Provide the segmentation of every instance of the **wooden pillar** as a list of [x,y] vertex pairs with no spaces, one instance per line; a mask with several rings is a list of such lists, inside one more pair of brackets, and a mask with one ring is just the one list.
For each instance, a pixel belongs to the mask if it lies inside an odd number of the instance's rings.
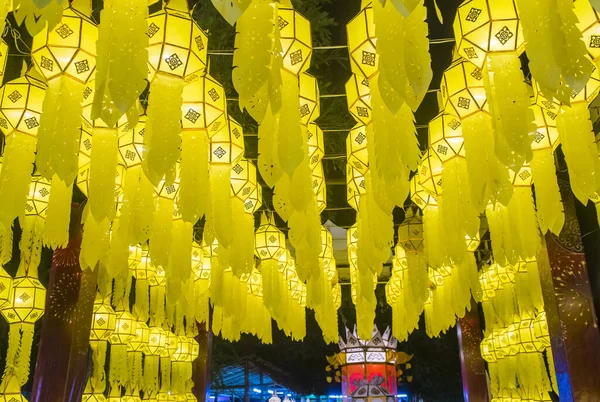
[[199,345],[199,357],[194,361],[193,372],[194,387],[193,392],[199,402],[205,402],[209,401],[210,393],[211,355],[212,355],[212,340],[213,336],[212,331],[210,328],[210,323],[198,323],[198,334],[196,338]]
[[577,219],[574,198],[566,181],[559,180],[565,211],[566,222],[559,237],[549,233],[545,237],[544,246],[539,259],[540,276],[559,392],[561,402],[583,402],[600,401],[600,339],[589,280],[580,229]]
[[66,248],[54,250],[47,293],[46,307],[42,327],[37,361],[34,374],[31,402],[80,402],[85,386],[87,372],[89,339],[97,277],[97,270],[87,270],[82,272],[79,265],[79,257],[81,242],[81,232],[71,240]]
[[480,344],[482,340],[481,328],[477,303],[471,300],[471,307],[462,318],[458,320],[457,329],[457,334],[459,343],[461,367],[463,392],[465,402],[487,402],[489,399],[485,363],[480,352]]

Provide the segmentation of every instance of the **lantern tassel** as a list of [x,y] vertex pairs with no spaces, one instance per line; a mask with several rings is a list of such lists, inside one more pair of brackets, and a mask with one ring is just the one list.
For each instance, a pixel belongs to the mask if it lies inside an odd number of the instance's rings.
[[254,266],[254,215],[245,212],[243,201],[236,197],[232,199],[232,218],[239,228],[233,233],[233,243],[235,246],[231,253],[230,260],[231,265],[234,275],[238,277],[244,274],[250,274]]
[[144,322],[148,321],[149,317],[149,285],[147,279],[143,279],[138,277],[135,282],[135,303],[133,307],[133,312],[135,317],[140,321]]
[[0,388],[5,389],[8,383],[12,378],[16,378],[21,386],[21,379],[19,376],[19,369],[18,356],[21,345],[21,331],[20,333],[21,323],[11,323],[8,336],[8,348],[6,354],[6,363],[2,379],[2,384],[0,384]]
[[277,150],[279,162],[282,170],[291,177],[301,163],[303,159],[307,158],[306,154],[306,138],[303,142],[303,131],[301,130],[300,119],[299,88],[297,76],[282,70],[282,83],[281,96],[284,101],[280,111],[278,132],[286,134],[277,136]]
[[193,225],[180,219],[173,222],[172,237],[172,243],[170,247],[168,269],[166,270],[167,288],[167,299],[175,300],[179,298],[183,284],[190,276],[192,272],[192,268],[191,259],[192,255]]
[[583,102],[577,102],[570,107],[566,106],[562,107],[557,120],[557,125],[559,136],[569,173],[572,190],[576,197],[585,205],[589,199],[600,186],[600,160],[595,142],[593,129],[587,104]]
[[151,182],[157,187],[162,178],[165,177],[167,184],[172,184],[175,179],[175,173],[176,163],[180,156],[181,136],[181,109],[183,102],[182,94],[185,83],[182,79],[162,74],[157,74],[150,85],[149,105],[147,112],[147,119],[145,128],[143,165],[144,171]]
[[93,370],[89,382],[91,385],[93,391],[104,392],[106,385],[105,366],[107,350],[107,341],[91,341],[90,345],[92,352]]
[[45,222],[44,218],[38,215],[25,215],[20,221],[22,232],[19,247],[21,254],[20,264],[18,269],[17,276],[24,276],[28,273],[36,277],[41,258],[42,246],[42,238]]
[[143,390],[145,395],[148,395],[148,399],[155,397],[158,391],[159,377],[159,362],[160,356],[146,355],[144,359],[144,383]]
[[110,352],[109,373],[109,379],[111,391],[121,389],[119,388],[124,387],[128,378],[127,365],[128,358],[127,355],[127,350],[128,346],[125,344],[111,344]]
[[89,198],[90,212],[98,223],[106,219],[111,221],[115,218],[116,206],[114,191],[117,172],[118,134],[116,129],[93,128],[94,145],[92,149],[89,182]]
[[[515,52],[492,52],[487,55],[486,73],[484,75],[484,82],[494,126],[496,141],[496,154],[506,166],[521,166],[525,160],[531,160],[532,155],[531,144],[532,140],[531,135],[535,131],[533,111],[529,108],[530,102],[527,86],[524,81],[520,61]],[[506,144],[506,148],[500,145]]]
[[150,304],[151,322],[153,325],[160,326],[164,323],[165,319],[165,287],[160,285],[156,286],[151,286],[150,291]]
[[215,233],[221,247],[228,248],[232,245],[234,228],[232,217],[232,209],[230,177],[231,168],[230,164],[212,164],[210,167],[210,185],[211,207],[211,216]]
[[153,225],[155,207],[154,192],[154,187],[144,173],[140,171],[137,196],[137,204],[133,211],[134,221],[133,219],[135,238],[135,243],[144,244],[150,237],[151,229]]
[[272,188],[279,182],[283,175],[283,171],[279,161],[277,149],[278,140],[277,139],[278,135],[277,128],[279,124],[279,115],[275,116],[272,114],[272,110],[269,105],[263,120],[259,126],[258,133],[258,168],[261,176],[269,187]]
[[184,221],[194,224],[204,215],[208,207],[205,196],[201,196],[201,192],[206,192],[209,187],[209,182],[208,137],[205,130],[189,130],[182,132],[181,175],[180,182],[179,199],[178,203],[180,208],[180,212]]
[[89,214],[89,205],[86,205],[82,218],[84,229],[80,257],[80,263],[82,267],[91,268],[92,270],[96,268],[96,264],[103,258],[104,258],[109,248],[109,237],[110,223],[107,219],[99,223],[98,224],[90,212]]
[[24,210],[29,189],[35,156],[36,138],[22,133],[17,132],[7,137],[7,143],[4,153],[2,168],[0,175],[0,225],[6,228],[11,227],[15,218],[22,214]]
[[42,176],[50,180],[54,173],[66,183],[74,183],[78,170],[78,158],[80,142],[80,130],[82,110],[83,90],[83,85],[66,75],[50,80],[43,103],[38,137],[36,163],[36,167]]
[[174,200],[163,197],[157,197],[156,208],[154,215],[151,234],[149,253],[152,264],[156,267],[162,266],[164,269],[168,267],[169,258],[172,242],[172,238],[174,206]]
[[46,213],[46,224],[44,228],[43,240],[45,245],[54,249],[66,247],[69,241],[69,228],[71,212],[71,203],[73,191],[73,184],[67,185],[55,175],[53,175],[49,201]]
[[439,219],[438,206],[426,206],[423,211],[423,222],[424,228],[423,232],[424,240],[424,249],[427,259],[428,265],[435,269],[441,267],[446,259],[445,240]]
[[[148,15],[147,1],[142,0],[107,0],[101,12],[101,23],[98,30],[97,51],[97,61],[95,77],[96,88],[92,110],[92,119],[101,118],[110,127],[114,127],[120,117],[131,109],[136,109],[138,98],[146,87],[148,51],[147,50],[149,39],[146,19]],[[140,113],[134,112],[127,115],[137,117]],[[130,126],[135,122],[130,121]]]
[[536,199],[538,222],[543,235],[549,230],[556,235],[559,235],[565,222],[564,207],[562,202],[555,171],[554,159],[553,154],[551,149],[534,150],[534,156],[530,164],[534,180]]

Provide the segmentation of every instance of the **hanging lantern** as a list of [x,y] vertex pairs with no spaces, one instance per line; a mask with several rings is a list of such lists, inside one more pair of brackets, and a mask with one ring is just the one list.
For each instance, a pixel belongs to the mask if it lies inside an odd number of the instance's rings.
[[350,165],[361,173],[364,174],[368,171],[368,160],[366,128],[364,125],[357,124],[350,132],[347,138],[347,164]]
[[244,204],[245,211],[252,214],[258,210],[262,205],[262,185],[257,185],[256,189],[251,192],[248,198]]
[[319,105],[320,101],[320,92],[316,78],[307,73],[303,73],[298,76],[299,78],[300,112],[301,124],[307,126],[311,125],[320,115],[320,109]]
[[325,152],[324,147],[324,142],[323,133],[319,126],[313,123],[307,124],[307,129],[306,131],[308,139],[308,150],[309,164],[312,170],[322,160]]
[[257,188],[257,172],[256,167],[253,162],[244,158],[240,158],[232,167],[230,176],[231,188],[233,195],[242,201],[245,202],[253,191]]
[[600,48],[595,44],[598,39],[598,32],[600,32],[600,16],[590,2],[580,1],[576,1],[574,4],[574,10],[578,21],[577,26],[583,37],[583,41],[586,45],[588,51],[594,63],[597,65],[600,58]]
[[10,229],[15,218],[21,214],[26,202],[34,161],[40,117],[46,86],[33,68],[25,76],[9,82],[4,85],[0,91],[0,128],[4,133],[7,140],[3,156],[3,169],[0,175],[0,226]]
[[144,382],[143,391],[146,399],[156,398],[158,393],[159,377],[159,366],[160,356],[165,352],[167,337],[166,333],[162,328],[154,326],[150,326],[148,343],[144,351]]
[[36,160],[36,167],[45,178],[50,179],[55,174],[65,183],[73,182],[77,173],[77,156],[78,152],[80,117],[82,113],[82,103],[84,92],[84,86],[91,78],[96,68],[95,42],[97,38],[97,28],[93,22],[74,8],[69,7],[64,11],[62,20],[57,29],[47,29],[34,37],[32,48],[32,57],[35,64],[49,83],[42,109]]
[[373,9],[370,3],[362,8],[358,15],[351,20],[347,25],[348,46],[350,57],[351,69],[354,74],[369,79],[378,72],[378,56],[376,50],[376,44],[375,25],[373,19]]
[[419,172],[419,182],[424,189],[430,194],[436,198],[442,195],[442,176],[443,166],[441,161],[437,154],[428,149],[422,157]]
[[292,8],[280,5],[277,11],[277,25],[279,29],[279,35],[281,42],[283,62],[283,68],[293,74],[298,76],[303,72],[307,70],[310,65],[312,54],[312,42],[310,21],[301,14]]
[[[369,83],[368,79],[358,74],[353,74],[349,81],[346,84],[346,96],[348,104],[348,109],[355,120],[367,126],[371,121],[371,115],[372,111],[371,104],[371,97]],[[373,57],[377,56],[374,53]]]

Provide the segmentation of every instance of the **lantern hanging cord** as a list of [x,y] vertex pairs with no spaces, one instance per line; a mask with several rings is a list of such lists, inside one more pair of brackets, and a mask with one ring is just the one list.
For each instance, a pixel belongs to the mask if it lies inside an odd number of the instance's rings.
[[[233,50],[220,49],[222,50],[218,50],[208,51],[208,55],[215,56],[233,56],[234,52]],[[444,44],[449,43],[455,43],[455,38],[440,38],[438,39],[433,39],[428,42],[432,45]],[[312,50],[331,50],[342,49],[346,49],[349,47],[346,45],[333,45],[331,46],[323,46],[313,47]]]
[[[341,98],[346,97],[345,93],[341,94],[328,94],[320,95],[319,97],[320,99],[335,98]],[[440,90],[438,89],[430,89],[426,92],[427,94],[432,93],[436,93]],[[239,102],[239,98],[226,98],[227,101],[235,102]]]
[[[2,33],[2,37],[5,37],[7,33],[11,32],[10,33],[14,40],[16,49],[20,54],[8,54],[11,56],[31,56],[31,49],[22,38],[20,32],[13,27],[8,19],[6,19],[6,25],[4,30]],[[19,47],[19,40],[28,51],[24,53]]]

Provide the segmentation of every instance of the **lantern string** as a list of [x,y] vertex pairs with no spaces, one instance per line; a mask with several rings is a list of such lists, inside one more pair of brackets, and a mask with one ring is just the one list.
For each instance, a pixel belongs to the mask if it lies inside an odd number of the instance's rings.
[[[233,56],[234,51],[227,49],[221,49],[219,50],[208,51],[208,55],[215,56]],[[433,39],[429,40],[429,44],[433,45],[452,43],[456,43],[454,38],[440,38],[438,39]],[[346,49],[349,47],[346,45],[333,45],[329,46],[321,46],[311,48],[314,50],[329,50]]]

